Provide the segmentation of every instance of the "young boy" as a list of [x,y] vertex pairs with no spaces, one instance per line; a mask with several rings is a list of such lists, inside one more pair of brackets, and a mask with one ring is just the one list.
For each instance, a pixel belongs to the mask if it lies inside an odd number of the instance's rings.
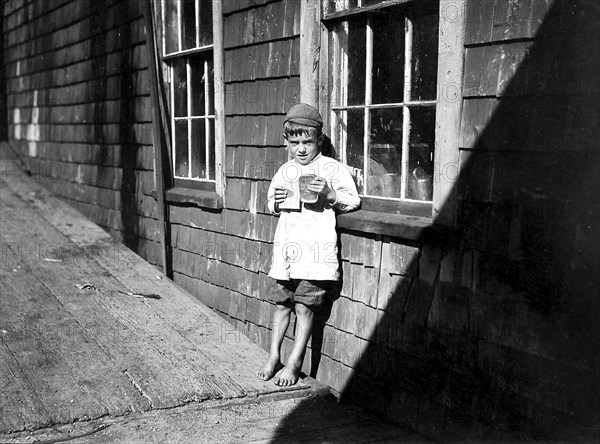
[[[275,234],[272,264],[269,275],[276,280],[273,284],[271,298],[276,304],[269,357],[262,369],[256,372],[257,376],[265,381],[273,378],[274,383],[280,386],[291,386],[298,382],[307,343],[312,333],[314,312],[325,302],[326,293],[339,278],[339,266],[337,250],[336,211],[345,212],[359,208],[360,202],[353,178],[347,169],[334,159],[322,155],[322,119],[318,111],[310,105],[300,103],[289,110],[284,121],[284,137],[291,160],[282,165],[273,178],[268,193],[268,207],[279,219]],[[281,345],[290,320],[292,309],[297,315],[297,328],[294,347],[284,368],[280,359]],[[306,189],[299,193],[299,178],[306,175],[314,175]],[[305,197],[313,192],[313,200]]]

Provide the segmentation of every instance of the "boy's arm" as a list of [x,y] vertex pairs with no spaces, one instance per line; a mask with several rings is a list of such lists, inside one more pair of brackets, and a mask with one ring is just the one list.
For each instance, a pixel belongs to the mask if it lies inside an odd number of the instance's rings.
[[347,212],[355,210],[359,208],[361,203],[354,180],[351,174],[343,164],[339,164],[339,168],[332,181],[332,188],[335,192],[336,196],[335,200],[332,204],[332,206],[341,212]]

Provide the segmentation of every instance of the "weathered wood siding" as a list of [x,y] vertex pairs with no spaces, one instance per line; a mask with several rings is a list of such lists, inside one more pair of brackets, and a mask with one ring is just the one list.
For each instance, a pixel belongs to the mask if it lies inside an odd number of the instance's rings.
[[148,86],[145,38],[141,3],[110,0],[11,0],[4,3],[4,52],[7,88],[7,105],[9,116],[9,138],[27,162],[35,180],[41,181],[115,236],[142,252],[154,263],[158,263],[159,253],[156,242],[155,200],[150,196],[153,186],[153,160],[150,101]]

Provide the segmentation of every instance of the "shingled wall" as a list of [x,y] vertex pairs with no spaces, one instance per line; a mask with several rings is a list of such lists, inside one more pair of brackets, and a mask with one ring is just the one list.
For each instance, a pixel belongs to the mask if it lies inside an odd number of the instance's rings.
[[142,253],[155,264],[159,259],[159,249],[154,241],[156,237],[155,202],[151,195],[154,184],[151,119],[143,16],[139,2],[121,2],[113,0],[54,0],[34,1],[15,0],[4,2],[4,56],[6,73],[9,137],[35,177],[116,237]]
[[[597,147],[599,120],[598,14],[589,1],[472,0],[466,9],[465,64],[460,151],[461,168],[452,193],[457,202],[456,225],[445,239],[402,239],[341,228],[342,288],[327,320],[319,325],[303,370],[330,385],[342,399],[351,399],[428,436],[461,439],[565,438],[590,436],[600,414],[598,350],[600,333],[594,314],[598,312],[599,214],[597,199],[600,163]],[[154,263],[159,263],[155,219],[149,101],[143,28],[137,2],[12,0],[5,4],[4,39],[8,89],[9,137],[30,166],[34,180],[40,180]],[[266,348],[270,338],[269,268],[273,233],[278,219],[266,213],[266,192],[270,178],[288,156],[282,147],[281,120],[287,108],[299,100],[299,0],[227,0],[223,3],[225,48],[226,192],[222,211],[173,204],[169,208],[174,280]],[[284,344],[288,352],[294,335],[292,327]]]

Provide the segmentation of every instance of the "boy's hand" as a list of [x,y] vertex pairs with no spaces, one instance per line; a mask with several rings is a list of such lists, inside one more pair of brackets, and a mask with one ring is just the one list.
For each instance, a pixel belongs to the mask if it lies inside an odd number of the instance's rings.
[[288,194],[288,190],[278,185],[275,189],[274,200],[277,205],[281,204],[287,198]]
[[331,203],[334,203],[336,200],[336,192],[330,188],[325,179],[318,177],[316,177],[308,184],[307,189],[322,196]]

